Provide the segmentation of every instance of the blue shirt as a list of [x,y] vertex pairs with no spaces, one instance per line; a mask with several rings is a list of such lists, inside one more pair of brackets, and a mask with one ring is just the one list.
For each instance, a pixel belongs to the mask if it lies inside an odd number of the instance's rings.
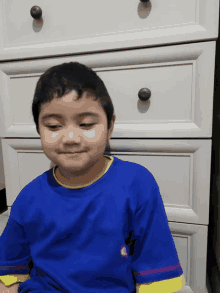
[[37,290],[44,292],[51,290],[70,293],[132,293],[135,289],[134,278],[137,283],[147,283],[179,277],[183,273],[172,236],[168,225],[168,221],[158,185],[149,170],[138,164],[121,160],[114,156],[114,161],[109,169],[100,179],[89,186],[77,189],[66,188],[58,183],[53,176],[52,168],[39,176],[23,188],[12,205],[9,219],[5,229],[0,239],[0,275],[17,274],[30,274],[31,278],[19,285],[18,293],[28,290]]

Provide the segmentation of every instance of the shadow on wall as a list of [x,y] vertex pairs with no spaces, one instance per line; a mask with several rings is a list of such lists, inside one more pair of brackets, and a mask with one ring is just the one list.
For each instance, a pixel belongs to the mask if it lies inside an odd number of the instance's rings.
[[207,261],[207,284],[209,293],[220,293],[220,258],[219,260],[220,252],[219,246],[220,244],[220,233],[219,229],[220,225],[220,187],[220,145],[220,99],[219,101],[220,90],[220,36],[219,36],[216,43],[216,54],[215,69],[214,92],[213,117],[212,149],[211,164],[210,199],[209,219],[208,234]]
[[0,214],[4,212],[8,209],[7,207],[6,194],[6,190],[5,188],[1,190],[0,191]]

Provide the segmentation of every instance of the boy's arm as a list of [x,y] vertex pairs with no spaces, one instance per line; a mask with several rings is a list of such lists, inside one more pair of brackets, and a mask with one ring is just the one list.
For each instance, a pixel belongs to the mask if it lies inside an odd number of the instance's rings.
[[11,274],[9,275],[5,275],[1,276],[0,274],[0,282],[1,282],[6,286],[10,286],[16,283],[28,281],[26,280],[30,279],[30,275],[28,274],[22,274],[24,275],[18,274]]
[[6,287],[0,280],[0,292],[3,293],[17,293],[18,291],[18,289],[19,283],[14,284],[10,286],[8,286]]
[[18,289],[19,283],[23,282],[31,278],[29,274],[23,275],[13,274],[15,275],[8,275],[0,276],[0,293],[17,293],[18,291]]

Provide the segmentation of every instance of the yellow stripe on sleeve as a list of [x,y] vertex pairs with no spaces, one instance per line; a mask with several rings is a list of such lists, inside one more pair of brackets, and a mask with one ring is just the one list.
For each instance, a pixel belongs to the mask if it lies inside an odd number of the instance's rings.
[[4,283],[5,286],[9,286],[16,283],[21,282],[23,282],[29,279],[30,279],[30,275],[28,274],[23,275],[19,274],[15,274],[17,275],[8,275],[0,276],[0,282],[1,280],[3,284]]
[[181,276],[174,278],[156,282],[140,284],[136,284],[137,292],[138,293],[156,293],[160,292],[167,293],[171,293],[180,291],[185,285],[185,278],[183,274]]

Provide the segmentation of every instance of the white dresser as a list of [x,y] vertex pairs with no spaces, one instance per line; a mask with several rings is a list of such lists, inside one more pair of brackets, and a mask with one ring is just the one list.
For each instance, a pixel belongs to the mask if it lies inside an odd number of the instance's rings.
[[74,1],[32,0],[12,1],[0,0],[0,129],[8,210],[0,216],[0,232],[2,233],[10,213],[10,208],[21,189],[32,180],[53,166],[43,152],[40,139],[35,127],[31,112],[31,105],[36,84],[41,74],[52,66],[67,62],[76,61],[91,67],[104,81],[114,104],[116,117],[115,128],[110,142],[111,154],[119,158],[143,165],[153,174],[159,186],[164,202],[169,222],[186,280],[186,285],[181,293],[207,293],[206,278],[207,241],[209,218],[210,179],[212,136],[213,96],[216,40],[218,36],[219,0],[153,0],[146,2],[135,0],[112,0]]

